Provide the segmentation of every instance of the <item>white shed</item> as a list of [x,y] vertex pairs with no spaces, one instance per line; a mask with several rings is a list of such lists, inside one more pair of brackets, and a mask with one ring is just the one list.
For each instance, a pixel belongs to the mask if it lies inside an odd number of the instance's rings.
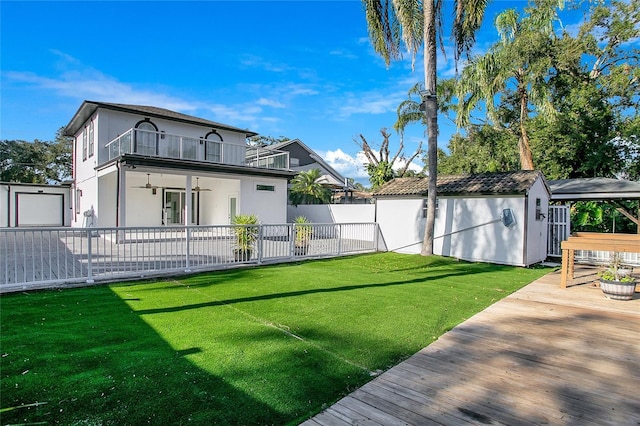
[[55,185],[20,183],[10,183],[0,182],[0,227],[63,226],[69,226],[71,221],[70,184]]
[[[445,175],[438,177],[437,207],[434,234],[434,254],[455,257],[460,259],[518,266],[526,266],[544,261],[546,257],[547,217],[550,192],[542,173],[538,171],[517,171],[460,176]],[[383,185],[376,193],[376,218],[388,250],[406,253],[420,253],[424,234],[428,178],[397,178]]]

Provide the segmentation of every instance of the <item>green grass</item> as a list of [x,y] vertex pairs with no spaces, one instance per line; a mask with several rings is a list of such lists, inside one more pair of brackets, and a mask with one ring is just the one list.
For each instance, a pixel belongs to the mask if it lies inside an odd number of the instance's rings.
[[105,285],[79,289],[6,295],[1,297],[1,422],[94,425],[153,424],[297,424],[371,379],[371,372],[387,369],[437,339],[441,334],[510,293],[549,271],[460,262],[451,259],[383,253],[344,258],[210,273],[159,281]]

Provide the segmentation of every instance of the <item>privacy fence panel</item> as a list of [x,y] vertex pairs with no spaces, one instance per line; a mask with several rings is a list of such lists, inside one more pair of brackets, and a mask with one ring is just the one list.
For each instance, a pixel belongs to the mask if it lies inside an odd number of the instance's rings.
[[284,262],[307,258],[336,256],[376,251],[379,230],[376,223],[350,223],[352,224],[257,225],[257,236],[248,255],[238,255],[237,235],[238,227],[228,226],[94,228],[0,228],[0,292],[4,292],[93,282],[97,280],[105,281],[220,269],[242,265]]

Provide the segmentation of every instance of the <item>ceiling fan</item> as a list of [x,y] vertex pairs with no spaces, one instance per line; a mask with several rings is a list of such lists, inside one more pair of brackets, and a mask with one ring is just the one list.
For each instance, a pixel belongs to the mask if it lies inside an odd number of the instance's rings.
[[199,185],[199,179],[200,178],[196,177],[196,185],[193,189],[193,191],[197,192],[204,191],[211,191],[211,189],[203,188],[202,189]]
[[147,173],[147,183],[144,185],[140,186],[136,186],[133,188],[150,189],[154,191],[158,188],[160,187],[152,185],[150,183],[150,175],[151,174]]

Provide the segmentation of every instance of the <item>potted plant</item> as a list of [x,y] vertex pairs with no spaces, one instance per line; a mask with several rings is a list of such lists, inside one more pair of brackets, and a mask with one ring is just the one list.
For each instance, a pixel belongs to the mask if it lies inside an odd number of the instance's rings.
[[311,222],[304,216],[297,216],[294,221],[294,231],[295,235],[294,242],[294,254],[297,256],[302,256],[307,254],[310,242],[312,235],[312,227],[310,224]]
[[234,250],[235,261],[249,261],[251,258],[255,243],[258,238],[258,219],[256,215],[252,214],[238,214],[233,219],[234,226],[233,230],[236,237],[236,247]]
[[600,273],[600,287],[607,298],[614,300],[631,300],[635,292],[636,283],[634,278],[629,274],[629,270],[621,268],[621,257],[619,253],[613,253],[608,269]]

